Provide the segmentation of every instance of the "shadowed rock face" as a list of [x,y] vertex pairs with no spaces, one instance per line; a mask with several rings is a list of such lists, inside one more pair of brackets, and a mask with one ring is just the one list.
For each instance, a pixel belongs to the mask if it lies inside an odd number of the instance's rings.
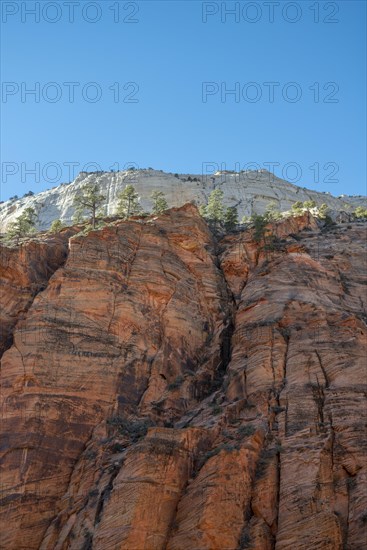
[[[271,229],[278,239],[265,246],[254,241],[250,232],[236,233],[216,242],[194,206],[187,205],[150,220],[121,222],[70,240],[68,248],[56,241],[32,263],[31,252],[39,243],[30,243],[21,250],[5,250],[1,257],[5,282],[6,314],[2,318],[10,347],[2,356],[2,435],[0,471],[3,492],[0,547],[8,549],[178,550],[295,549],[362,549],[366,544],[366,449],[365,444],[366,388],[365,355],[366,331],[365,225],[336,226],[322,232],[308,216],[287,220]],[[29,285],[42,282],[43,292],[30,294]],[[21,302],[18,287],[27,289]],[[24,259],[16,269],[14,259]]]
[[0,245],[0,301],[1,305],[0,318],[0,354],[10,347],[12,340],[12,335],[15,324],[22,318],[38,293],[43,291],[53,273],[65,263],[68,249],[68,239],[77,231],[69,227],[57,235],[47,236],[40,241],[33,241],[15,248],[9,248]]

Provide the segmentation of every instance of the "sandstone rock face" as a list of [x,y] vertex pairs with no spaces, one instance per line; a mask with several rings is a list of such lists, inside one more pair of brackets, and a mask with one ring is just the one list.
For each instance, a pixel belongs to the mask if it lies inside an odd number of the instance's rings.
[[15,219],[28,207],[34,208],[38,215],[38,229],[43,230],[49,228],[53,220],[59,219],[67,225],[71,225],[74,212],[73,199],[86,183],[97,184],[106,199],[104,210],[105,216],[113,216],[116,212],[118,196],[128,183],[133,185],[139,194],[143,210],[152,212],[151,192],[159,190],[165,193],[169,207],[176,207],[192,201],[197,205],[206,204],[210,193],[215,189],[221,189],[224,194],[224,201],[227,206],[237,206],[240,220],[245,215],[256,213],[264,213],[269,202],[274,201],[280,211],[288,211],[295,202],[314,200],[319,206],[325,202],[328,206],[333,219],[338,217],[340,212],[348,220],[348,212],[353,212],[356,207],[361,205],[367,208],[367,197],[343,195],[337,198],[328,193],[317,192],[290,183],[265,170],[246,171],[231,173],[226,171],[205,175],[164,173],[160,170],[147,169],[143,170],[93,173],[81,172],[73,182],[15,201],[8,201],[0,205],[0,232],[5,232],[7,224]]
[[[232,233],[217,242],[193,205],[185,205],[156,218],[118,222],[84,236],[69,236],[68,246],[62,235],[47,243],[29,243],[27,249],[4,250],[1,257],[7,307],[1,322],[14,339],[5,345],[1,368],[2,443],[0,449],[0,474],[2,494],[0,547],[6,549],[83,550],[227,550],[360,549],[366,547],[366,362],[365,223],[320,228],[308,214],[268,228],[274,237],[255,243],[251,231]],[[31,292],[32,284],[42,285],[42,292]],[[37,261],[32,263],[32,252],[38,247]],[[19,287],[25,287],[24,300],[19,297]]]
[[1,305],[0,318],[0,356],[12,342],[12,332],[15,325],[31,304],[35,296],[45,288],[49,279],[57,269],[63,265],[67,256],[68,240],[76,231],[71,228],[64,230],[57,235],[43,237],[41,240],[27,242],[16,248],[9,248],[0,245],[0,301]]
[[[257,549],[273,545],[276,549],[341,548],[363,548],[366,543],[366,445],[364,428],[366,419],[366,315],[366,281],[364,248],[365,228],[357,224],[346,228],[338,227],[327,232],[301,231],[292,245],[287,238],[279,251],[261,253],[254,268],[247,276],[245,286],[238,291],[239,264],[243,262],[247,271],[253,245],[250,239],[241,236],[226,238],[223,267],[236,298],[235,329],[232,340],[232,359],[227,369],[228,383],[226,394],[228,401],[245,398],[247,406],[255,406],[269,427],[253,490],[252,517],[247,528],[247,535]],[[270,529],[266,543],[259,538],[259,524]],[[234,251],[238,259],[230,261]],[[273,466],[275,455],[278,472]],[[278,506],[268,506],[277,500]],[[233,275],[233,263],[237,269]]]

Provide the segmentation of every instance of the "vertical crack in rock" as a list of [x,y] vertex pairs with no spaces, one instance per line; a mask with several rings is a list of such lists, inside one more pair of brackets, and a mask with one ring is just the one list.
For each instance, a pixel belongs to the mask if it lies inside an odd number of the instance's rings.
[[[365,329],[360,319],[362,281],[362,227],[338,228],[318,243],[317,262],[313,257],[314,241],[319,229],[312,218],[284,220],[272,229],[280,241],[279,250],[268,252],[253,241],[251,231],[227,235],[216,245],[194,206],[189,205],[145,222],[128,221],[76,239],[66,268],[57,273],[40,300],[35,300],[22,323],[30,337],[10,348],[3,358],[4,416],[4,452],[1,458],[6,520],[0,544],[10,550],[68,550],[120,548],[146,550],[224,549],[291,550],[363,548],[365,449],[361,441],[364,391],[362,387]],[[36,498],[32,491],[35,480],[40,480]],[[341,271],[348,295],[339,284]],[[42,338],[33,334],[42,327]]]
[[323,374],[325,382],[325,388],[329,388],[329,382],[326,370],[323,365],[320,354],[316,349],[315,352],[319,361],[319,364]]

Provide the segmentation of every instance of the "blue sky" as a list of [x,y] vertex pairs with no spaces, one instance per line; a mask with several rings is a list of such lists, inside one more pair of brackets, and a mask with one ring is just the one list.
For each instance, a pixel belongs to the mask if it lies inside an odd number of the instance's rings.
[[[2,1],[2,158],[1,199],[5,200],[15,194],[21,195],[31,189],[37,192],[68,180],[89,163],[95,163],[103,169],[122,168],[130,163],[167,171],[200,173],[210,170],[207,163],[227,169],[274,166],[274,173],[303,186],[336,194],[365,194],[366,98],[366,3],[361,1],[333,2],[274,2],[272,18],[268,2],[233,2],[167,1],[120,2],[113,0],[73,2],[74,19],[71,23],[71,6],[60,0],[52,2],[8,2]],[[39,21],[28,10],[39,10]],[[33,87],[37,94],[26,94]],[[75,101],[70,101],[72,88]]]

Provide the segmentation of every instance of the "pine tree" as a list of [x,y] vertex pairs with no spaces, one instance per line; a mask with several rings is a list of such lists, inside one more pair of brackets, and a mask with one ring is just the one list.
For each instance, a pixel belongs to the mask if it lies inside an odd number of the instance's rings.
[[235,228],[238,223],[239,223],[238,218],[238,212],[236,206],[231,206],[233,207],[228,207],[225,212],[224,218],[224,222],[226,230],[229,231]]
[[300,201],[296,201],[292,206],[291,208],[292,212],[293,215],[296,216],[301,215],[303,212],[303,203]]
[[9,224],[7,234],[7,239],[10,240],[15,239],[17,244],[19,243],[19,239],[28,235],[35,231],[35,224],[37,219],[37,215],[35,211],[32,207],[27,207],[24,211],[15,221]]
[[306,201],[303,203],[303,207],[307,210],[309,210],[316,207],[317,206],[315,201],[313,200],[308,200],[310,201]]
[[80,224],[84,222],[85,220],[85,218],[82,211],[76,209],[73,215],[72,220],[74,224]]
[[140,212],[141,208],[138,195],[133,185],[127,184],[125,188],[119,195],[119,200],[117,208],[117,213],[122,217],[126,219],[132,215]]
[[282,216],[279,210],[277,210],[277,204],[275,201],[271,201],[267,206],[266,209],[265,216],[268,221],[274,221],[278,220],[282,218]]
[[62,223],[60,219],[55,219],[52,223],[49,232],[52,233],[56,233],[60,231],[65,227]]
[[255,242],[259,243],[265,240],[266,232],[266,227],[268,223],[266,216],[264,216],[257,214],[253,214],[251,217],[251,221],[253,222],[254,226],[254,230],[253,237],[255,241]]
[[357,219],[366,218],[367,218],[367,209],[361,206],[359,206],[355,208],[354,214]]
[[223,204],[223,191],[219,189],[215,189],[217,190],[212,191],[209,197],[205,212],[205,217],[216,226],[220,223],[224,221],[225,214],[225,210]]
[[78,194],[74,199],[75,213],[74,220],[80,220],[84,217],[85,213],[89,214],[91,218],[91,223],[94,230],[96,224],[96,220],[98,216],[98,210],[103,203],[106,199],[106,197],[100,193],[97,184],[87,184],[83,186],[80,196]]
[[207,207],[204,205],[200,205],[199,208],[199,212],[202,217],[207,218]]
[[152,210],[154,214],[158,214],[162,212],[168,208],[168,204],[166,199],[164,193],[160,191],[156,191],[152,192],[151,197],[152,198],[154,203],[153,208],[153,210]]
[[327,205],[324,203],[318,208],[319,216],[321,219],[325,219],[329,209]]

